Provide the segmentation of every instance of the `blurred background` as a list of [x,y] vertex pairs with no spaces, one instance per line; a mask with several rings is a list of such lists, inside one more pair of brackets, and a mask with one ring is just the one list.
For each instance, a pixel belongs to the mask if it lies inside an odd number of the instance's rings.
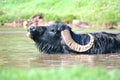
[[120,1],[118,0],[107,0],[109,1],[103,0],[98,1],[96,0],[88,0],[90,1],[84,0],[48,0],[12,0],[1,0],[0,3],[0,23],[2,24],[6,22],[10,22],[14,21],[21,22],[27,20],[32,16],[36,15],[40,15],[44,22],[45,21],[53,21],[57,22],[74,23],[75,20],[79,20],[81,23],[82,24],[88,25],[90,27],[96,27],[113,28],[119,28],[120,26],[120,10],[119,5]]

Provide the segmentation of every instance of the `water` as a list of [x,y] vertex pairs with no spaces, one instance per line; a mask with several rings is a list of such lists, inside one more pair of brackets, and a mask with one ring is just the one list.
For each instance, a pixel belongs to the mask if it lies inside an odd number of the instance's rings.
[[96,67],[101,67],[109,69],[120,69],[120,53],[112,54],[104,54],[94,55],[72,54],[46,54],[38,53],[38,51],[34,45],[33,41],[26,37],[25,32],[24,30],[15,32],[16,31],[9,31],[9,33],[6,29],[6,31],[0,31],[0,67],[12,67],[29,68],[39,67],[42,68],[55,68],[63,66],[63,67],[75,65],[82,65],[91,67],[98,66]]
[[113,69],[115,68],[120,69],[120,54],[115,54],[99,55],[74,55],[64,54],[66,55],[58,54],[36,54],[30,53],[24,52],[26,53],[19,53],[17,52],[9,56],[1,55],[0,53],[0,66],[7,67],[21,67],[30,68],[34,67],[49,68],[54,68],[64,66],[80,65],[82,65],[91,67],[98,66],[96,67],[111,68],[109,69],[113,68]]

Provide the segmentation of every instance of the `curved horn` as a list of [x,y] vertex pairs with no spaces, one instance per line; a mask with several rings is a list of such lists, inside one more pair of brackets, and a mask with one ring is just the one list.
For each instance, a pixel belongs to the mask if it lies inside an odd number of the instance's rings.
[[62,31],[61,33],[62,37],[65,42],[66,45],[71,49],[78,52],[84,52],[90,49],[93,45],[94,41],[94,37],[90,34],[87,34],[90,36],[90,40],[88,44],[84,45],[81,45],[75,42],[72,38],[70,34],[70,31],[66,29],[67,30]]

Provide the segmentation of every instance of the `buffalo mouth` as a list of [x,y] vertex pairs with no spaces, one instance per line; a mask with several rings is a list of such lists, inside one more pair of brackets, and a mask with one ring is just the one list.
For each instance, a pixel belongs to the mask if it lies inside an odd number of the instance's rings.
[[84,52],[88,50],[93,46],[94,42],[94,37],[90,34],[88,34],[90,38],[89,44],[88,42],[86,45],[81,45],[75,42],[72,38],[69,30],[67,29],[66,29],[62,31],[61,34],[62,38],[67,46],[71,49],[77,52]]
[[33,36],[31,37],[33,37],[42,35],[46,29],[47,26],[29,26],[27,30],[27,34],[25,34],[29,37]]
[[36,30],[36,26],[29,26],[27,30],[27,34],[25,34],[29,37],[31,37],[31,34]]

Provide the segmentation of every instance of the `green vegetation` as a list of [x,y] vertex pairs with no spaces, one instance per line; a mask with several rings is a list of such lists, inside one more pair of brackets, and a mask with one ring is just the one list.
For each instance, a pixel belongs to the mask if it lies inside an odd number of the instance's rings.
[[16,68],[17,69],[13,68],[15,69],[11,68],[0,68],[0,79],[3,80],[120,80],[120,71],[118,70],[106,70],[99,68],[90,68],[79,66],[72,66],[74,67],[66,68],[50,69],[49,70],[37,68],[31,69],[24,69]]
[[49,20],[62,21],[69,22],[74,19],[80,19],[82,21],[88,22],[88,23],[96,25],[101,25],[105,23],[119,24],[120,18],[120,10],[119,6],[120,0],[86,0],[1,0],[0,3],[0,22],[10,21],[15,20],[22,20],[27,19],[31,16],[35,14],[43,14],[45,20]]

